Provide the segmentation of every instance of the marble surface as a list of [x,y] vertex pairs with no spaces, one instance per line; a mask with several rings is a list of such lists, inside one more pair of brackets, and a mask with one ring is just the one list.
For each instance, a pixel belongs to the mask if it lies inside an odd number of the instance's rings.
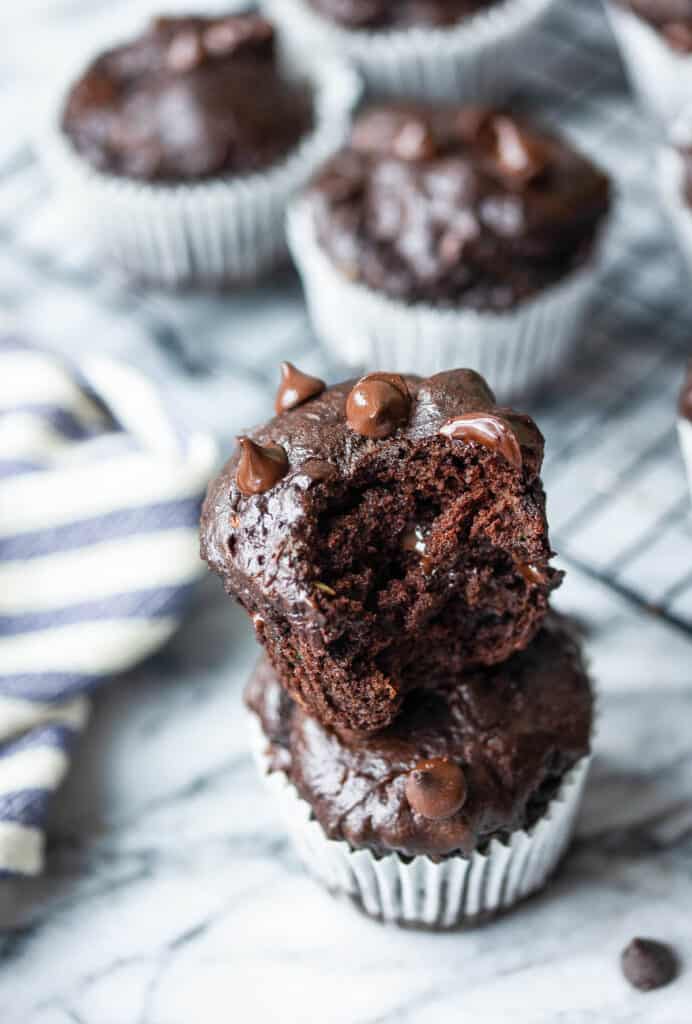
[[[241,691],[257,653],[247,622],[210,577],[181,631],[161,654],[96,696],[92,721],[50,819],[47,873],[39,880],[0,884],[0,1020],[5,1024],[220,1024],[232,1021],[349,1024],[487,1022],[655,1022],[681,1024],[692,1019],[692,586],[692,538],[689,498],[674,435],[673,399],[689,344],[691,294],[657,208],[647,170],[648,135],[632,106],[596,0],[562,4],[564,19],[547,36],[534,83],[548,120],[569,127],[600,154],[628,198],[593,319],[586,328],[579,363],[533,406],[548,439],[546,471],[554,543],[569,573],[557,603],[581,622],[601,696],[596,756],[574,845],[550,889],[499,921],[473,932],[435,935],[386,929],[331,899],[299,867],[253,769],[246,748]],[[59,216],[26,130],[54,59],[114,35],[153,6],[148,0],[33,0],[11,10],[15,44],[0,43],[0,112],[16,129],[0,138],[0,309],[22,331],[72,356],[97,346],[156,375],[187,412],[228,444],[235,430],[266,415],[279,357],[335,378],[311,339],[295,279],[287,272],[259,290],[228,297],[174,296],[135,289],[101,266]],[[618,952],[637,933],[673,941],[683,960],[682,976],[665,991],[644,995],[632,991],[619,974]]]
[[[551,888],[506,917],[475,932],[439,935],[400,931],[368,921],[348,905],[336,903],[305,875],[289,847],[246,752],[241,689],[256,653],[247,625],[210,580],[186,626],[165,652],[100,696],[90,730],[52,817],[48,874],[43,880],[3,887],[0,915],[8,929],[1,944],[0,1017],[9,1024],[214,1024],[234,1020],[375,1024],[379,1022],[538,1021],[687,1021],[692,997],[692,931],[688,912],[692,898],[692,688],[689,677],[690,643],[653,618],[644,620],[608,589],[572,571],[559,603],[581,619],[602,694],[597,754],[575,843]],[[672,940],[688,963],[679,980],[665,991],[644,995],[631,991],[618,972],[618,952],[635,933]],[[666,649],[671,666],[662,670],[660,653]]]

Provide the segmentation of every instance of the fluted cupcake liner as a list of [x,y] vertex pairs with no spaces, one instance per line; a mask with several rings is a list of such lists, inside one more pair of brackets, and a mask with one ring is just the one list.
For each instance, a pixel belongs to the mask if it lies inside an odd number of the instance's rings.
[[688,203],[684,194],[685,180],[685,170],[682,156],[672,144],[659,147],[657,155],[657,175],[659,195],[680,248],[692,272],[692,209]]
[[370,93],[381,96],[404,96],[429,99],[451,99],[458,101],[502,99],[516,82],[517,71],[528,59],[533,30],[555,0],[505,0],[464,20],[461,24],[440,28],[385,29],[380,31],[348,30],[321,15],[304,0],[264,0],[264,6],[281,31],[290,49],[334,54],[351,61],[361,74]]
[[692,499],[692,422],[679,416],[678,421],[678,433],[681,448],[686,467],[691,497]]
[[425,855],[406,859],[394,853],[378,858],[366,849],[354,850],[344,841],[329,839],[283,771],[272,770],[266,753],[267,739],[255,714],[248,714],[252,750],[262,778],[273,795],[295,847],[306,868],[334,895],[348,898],[371,918],[400,925],[440,930],[477,924],[507,909],[543,887],[558,864],[570,841],[591,758],[586,756],[565,776],[559,789],[541,817],[530,829],[515,831],[505,843],[494,838],[482,852],[475,852],[469,857],[453,856],[436,863]]
[[692,56],[676,52],[657,30],[640,17],[622,6],[615,0],[607,0],[606,7],[631,83],[646,108],[665,126],[671,126],[692,95]]
[[53,110],[49,129],[38,141],[39,148],[70,212],[98,248],[127,272],[146,281],[170,286],[186,284],[216,285],[255,279],[286,258],[285,212],[288,201],[308,181],[318,166],[343,144],[349,130],[351,113],[360,95],[360,81],[353,70],[332,59],[302,72],[313,91],[315,127],[285,160],[263,172],[241,177],[222,177],[204,182],[169,185],[143,183],[99,172],[83,159],[60,129],[60,108]]
[[594,252],[583,266],[510,311],[500,313],[435,307],[421,303],[408,305],[346,278],[318,244],[308,201],[299,199],[290,208],[288,218],[289,246],[303,281],[308,308],[316,333],[334,359],[360,370],[379,370],[385,367],[392,372],[408,372],[428,376],[457,365],[472,368],[486,378],[500,400],[530,391],[554,373],[569,359],[578,338],[578,332],[592,297],[598,274],[598,256]]

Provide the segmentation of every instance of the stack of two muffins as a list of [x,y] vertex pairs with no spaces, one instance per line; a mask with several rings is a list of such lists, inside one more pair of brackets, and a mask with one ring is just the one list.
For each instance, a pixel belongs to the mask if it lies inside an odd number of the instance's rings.
[[475,921],[506,908],[543,885],[567,845],[588,763],[594,699],[577,644],[566,625],[547,605],[561,574],[552,568],[540,475],[544,440],[530,417],[497,406],[483,379],[470,370],[451,370],[426,379],[378,373],[330,388],[284,363],[276,417],[244,439],[209,490],[202,516],[202,554],[251,616],[266,653],[250,682],[246,695],[263,772],[279,800],[305,864],[333,891],[348,895],[371,916],[404,924],[447,927]]

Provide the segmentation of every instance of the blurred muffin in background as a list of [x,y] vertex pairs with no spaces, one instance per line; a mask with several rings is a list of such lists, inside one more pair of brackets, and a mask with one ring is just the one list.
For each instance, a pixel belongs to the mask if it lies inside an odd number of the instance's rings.
[[142,35],[95,58],[64,99],[48,158],[75,209],[79,209],[94,238],[125,269],[152,282],[214,284],[255,277],[285,255],[283,219],[287,199],[342,141],[359,88],[352,72],[332,64],[319,69],[287,67],[279,58],[272,24],[257,14],[237,14],[224,17],[157,17]]
[[329,53],[350,60],[358,70],[372,96],[406,96],[430,99],[481,100],[486,102],[504,97],[526,65],[536,26],[555,0],[265,0],[265,6],[293,50]]
[[326,163],[289,213],[289,242],[305,286],[308,303],[317,333],[333,355],[353,366],[374,370],[385,364],[396,371],[428,375],[461,363],[481,373],[501,397],[529,390],[555,370],[569,355],[596,279],[598,238],[607,219],[610,203],[609,178],[568,143],[549,136],[507,113],[477,107],[396,103],[371,107],[356,120],[348,145]]

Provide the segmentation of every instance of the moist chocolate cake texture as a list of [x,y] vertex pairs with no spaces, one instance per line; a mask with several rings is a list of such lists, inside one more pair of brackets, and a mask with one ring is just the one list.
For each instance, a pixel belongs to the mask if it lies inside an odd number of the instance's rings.
[[408,690],[445,686],[471,666],[497,664],[528,644],[542,625],[550,593],[562,576],[548,564],[551,557],[540,472],[543,453],[543,437],[530,418],[498,406],[483,379],[470,370],[453,370],[425,379],[381,373],[332,387],[304,400],[296,389],[295,405],[246,437],[210,486],[201,516],[202,555],[249,614],[274,668],[293,700],[323,723],[368,734],[392,723]]
[[672,47],[684,53],[692,53],[692,0],[619,0],[622,6],[627,7],[658,30],[666,39]]
[[348,278],[400,300],[496,311],[510,308],[556,282],[583,264],[591,254],[598,230],[609,209],[609,179],[569,145],[535,131],[512,115],[470,107],[390,104],[367,109],[354,124],[349,145],[329,160],[314,180],[309,193],[318,241],[336,267]]
[[266,658],[261,661],[246,691],[246,702],[259,719],[267,741],[270,768],[285,772],[329,838],[345,840],[355,849],[367,848],[378,857],[394,851],[404,856],[426,855],[435,861],[452,854],[469,854],[494,838],[503,839],[518,829],[530,827],[544,812],[567,771],[588,752],[593,698],[577,644],[564,622],[551,613],[530,647],[498,666],[470,671],[436,691],[417,690],[406,696],[400,716],[387,729],[372,737],[355,737],[326,728],[290,700]]
[[327,18],[349,29],[374,29],[386,27],[400,27],[423,26],[435,27],[452,25],[498,2],[498,0],[308,0],[312,7]]
[[196,17],[156,18],[143,36],[100,55],[71,89],[63,111],[62,128],[77,151],[98,170],[135,179],[172,183],[203,179],[219,175],[240,175],[262,170],[284,158],[312,125],[311,101],[307,89],[287,81],[277,65],[273,26],[259,15],[249,14],[214,18]]

